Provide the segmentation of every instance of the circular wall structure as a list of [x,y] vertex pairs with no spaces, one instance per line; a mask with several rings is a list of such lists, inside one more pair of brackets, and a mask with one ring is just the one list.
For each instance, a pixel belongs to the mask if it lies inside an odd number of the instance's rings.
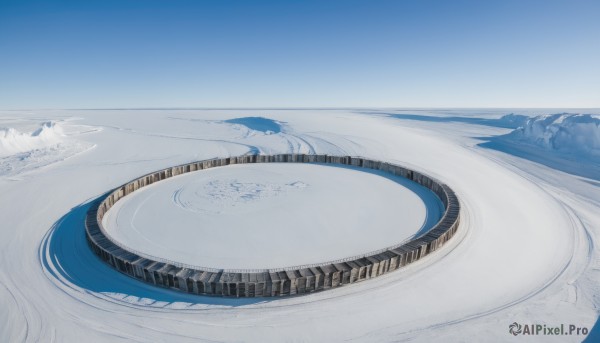
[[[172,288],[190,293],[208,295],[242,297],[280,296],[315,292],[369,279],[400,268],[437,250],[455,234],[459,221],[460,205],[453,191],[446,185],[425,175],[397,165],[357,157],[317,155],[283,154],[279,155],[249,155],[196,162],[165,169],[138,178],[116,189],[93,204],[86,217],[86,237],[91,248],[99,257],[119,271],[137,279],[159,286]],[[369,252],[331,261],[327,255],[322,255],[323,261],[314,260],[307,264],[278,268],[276,257],[274,264],[243,265],[244,269],[231,269],[232,265],[219,266],[217,262],[205,267],[184,263],[196,260],[162,253],[159,257],[131,244],[106,228],[102,221],[110,208],[118,208],[127,202],[119,201],[124,197],[142,188],[173,176],[221,166],[270,162],[312,163],[309,167],[325,164],[346,165],[356,169],[366,168],[375,173],[383,173],[393,179],[406,179],[425,187],[433,192],[443,204],[441,219],[427,231],[408,241],[399,238],[389,231],[382,234],[399,243]],[[212,210],[206,203],[194,204],[182,194],[175,192],[173,200],[187,210]],[[300,187],[304,184],[294,182],[283,186]],[[140,197],[147,189],[137,193],[127,198]],[[271,186],[270,192],[279,191],[279,186]],[[198,191],[207,191],[201,186]]]
[[253,163],[232,165],[179,175],[143,188],[118,201],[103,217],[102,227],[112,239],[129,248],[150,255],[191,265],[227,270],[278,269],[317,264],[365,254],[397,242],[405,242],[435,225],[443,214],[443,204],[432,191],[408,179],[377,170],[344,165],[308,163]]

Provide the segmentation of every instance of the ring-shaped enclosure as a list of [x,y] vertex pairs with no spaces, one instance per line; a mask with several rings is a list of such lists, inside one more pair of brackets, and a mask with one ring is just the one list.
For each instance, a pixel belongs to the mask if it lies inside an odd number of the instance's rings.
[[[280,154],[276,155],[246,155],[193,162],[160,170],[135,179],[115,189],[92,204],[86,216],[85,225],[87,241],[92,250],[105,262],[120,272],[137,279],[157,286],[166,287],[193,294],[232,297],[272,297],[312,293],[370,279],[401,268],[430,254],[439,249],[455,235],[460,221],[460,204],[453,190],[443,183],[422,173],[391,163],[367,159],[362,157],[295,154]],[[102,218],[117,201],[141,188],[177,175],[211,168],[243,163],[315,163],[347,165],[378,170],[409,179],[431,190],[442,202],[444,209],[442,217],[431,229],[407,242],[395,244],[369,253],[316,264],[273,269],[244,269],[240,270],[209,268],[181,263],[154,256],[131,249],[111,238],[102,225]]]

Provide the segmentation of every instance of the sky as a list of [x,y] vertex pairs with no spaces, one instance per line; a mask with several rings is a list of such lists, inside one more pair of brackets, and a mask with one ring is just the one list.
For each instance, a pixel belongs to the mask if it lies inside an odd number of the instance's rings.
[[331,107],[479,107],[600,108],[600,0],[583,0],[487,0],[467,1],[459,0],[333,1],[127,0],[46,1],[0,0],[0,109],[82,108]]

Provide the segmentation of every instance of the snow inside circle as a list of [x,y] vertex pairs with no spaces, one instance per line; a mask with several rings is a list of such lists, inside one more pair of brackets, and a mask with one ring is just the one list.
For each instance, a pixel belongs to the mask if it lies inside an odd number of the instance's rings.
[[146,254],[186,264],[211,268],[240,269],[277,268],[327,262],[363,254],[407,240],[429,229],[441,218],[443,207],[439,199],[430,190],[407,179],[380,171],[338,165],[267,163],[233,165],[180,175],[143,188],[118,201],[103,218],[104,227],[111,237],[123,245]]
[[301,181],[295,181],[286,183],[266,182],[244,182],[237,178],[225,178],[227,179],[213,180],[206,182],[191,182],[174,191],[173,196],[173,202],[181,208],[192,212],[220,214],[226,212],[230,209],[235,208],[240,211],[242,207],[249,203],[283,195],[289,192],[307,187],[307,184]]

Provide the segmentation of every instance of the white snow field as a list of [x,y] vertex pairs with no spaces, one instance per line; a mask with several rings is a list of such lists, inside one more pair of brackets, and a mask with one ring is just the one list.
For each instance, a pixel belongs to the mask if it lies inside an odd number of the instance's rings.
[[322,263],[364,254],[390,246],[390,242],[401,242],[432,227],[442,217],[443,205],[432,191],[407,179],[360,168],[336,167],[325,165],[271,163],[265,164],[226,166],[183,175],[146,187],[116,203],[103,219],[108,235],[129,248],[144,254],[199,267],[198,269],[256,269],[279,268]]
[[[500,117],[511,112],[535,117],[564,111],[486,110],[363,110],[142,110],[0,111],[0,127],[12,128],[22,133],[34,132],[45,122],[59,123],[69,145],[37,143],[4,150],[0,162],[6,173],[0,174],[0,340],[10,342],[141,341],[147,342],[334,341],[382,342],[397,341],[583,341],[585,335],[513,337],[508,330],[510,324],[576,325],[590,330],[589,342],[599,338],[597,319],[600,307],[600,160],[588,151],[562,151],[524,142],[512,132],[524,121]],[[118,273],[95,256],[86,245],[83,223],[89,204],[109,190],[145,173],[190,161],[252,153],[283,153],[287,152],[356,155],[398,163],[440,179],[456,191],[464,211],[458,233],[448,245],[412,265],[374,279],[310,295],[296,297],[239,299],[204,297],[153,287]],[[293,213],[309,215],[316,210],[320,217],[365,205],[350,194],[347,203],[327,204],[310,187],[323,184],[323,197],[331,196],[355,173],[360,173],[354,181],[357,187],[367,187],[363,182],[389,182],[381,176],[323,166],[306,166],[320,171],[312,174],[295,168],[279,178],[264,176],[278,170],[246,170],[250,167],[215,170],[214,179],[200,173],[186,181],[183,177],[147,188],[161,190],[150,197],[148,208],[141,206],[160,225],[162,213],[153,207],[163,202],[172,210],[205,219],[224,211],[236,215],[263,202],[265,211],[280,199],[289,200]],[[382,196],[367,209],[388,217],[396,212],[400,240],[415,234],[423,223],[427,200],[412,201],[405,185],[377,186],[367,197]],[[361,213],[353,213],[346,226],[319,226],[324,234],[344,234],[349,230],[391,230],[390,226],[360,228]],[[283,234],[305,248],[315,231],[302,235],[287,231]],[[353,251],[357,243],[345,238],[335,255]],[[141,191],[139,200],[123,201],[123,215],[143,199],[147,190]],[[403,223],[405,206],[422,206],[408,217],[415,222]],[[576,140],[589,141],[579,135],[598,134],[592,127],[577,131]],[[256,195],[265,196],[255,203],[245,202],[244,195]],[[132,213],[124,223],[139,224]],[[360,236],[365,245],[380,243]],[[273,229],[250,224],[247,229]],[[264,243],[262,255],[273,248]],[[215,203],[202,197],[212,193]],[[215,232],[215,244],[223,244]]]

